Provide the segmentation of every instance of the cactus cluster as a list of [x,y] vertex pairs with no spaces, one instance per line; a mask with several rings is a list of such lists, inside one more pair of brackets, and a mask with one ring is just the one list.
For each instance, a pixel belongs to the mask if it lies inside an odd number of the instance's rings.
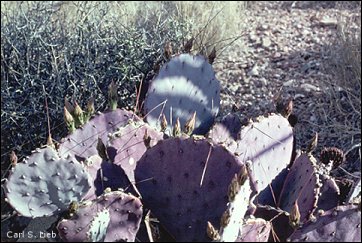
[[360,241],[360,182],[347,184],[331,176],[330,172],[344,162],[343,152],[337,148],[323,149],[319,162],[312,154],[317,144],[317,134],[305,151],[295,156],[294,130],[287,119],[293,114],[291,101],[284,107],[279,108],[281,114],[271,114],[251,120],[244,126],[235,114],[229,114],[218,122],[214,121],[220,105],[220,88],[209,60],[199,55],[182,54],[174,57],[160,69],[159,74],[150,84],[142,115],[138,116],[132,112],[117,108],[117,88],[113,83],[109,87],[109,111],[94,114],[94,105],[90,101],[84,112],[78,104],[65,103],[64,114],[70,134],[56,146],[49,145],[36,151],[22,162],[16,163],[15,155],[11,156],[13,168],[6,184],[6,196],[9,203],[21,215],[32,218],[55,215],[61,217],[56,227],[62,241],[134,241],[138,234],[154,236],[155,232],[140,232],[153,227],[141,227],[143,208],[150,210],[164,230],[176,241],[296,241],[347,240]]

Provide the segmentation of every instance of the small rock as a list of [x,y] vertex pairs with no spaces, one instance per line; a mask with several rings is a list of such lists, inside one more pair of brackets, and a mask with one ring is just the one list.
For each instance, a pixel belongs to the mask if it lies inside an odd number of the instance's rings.
[[260,26],[260,30],[265,30],[269,29],[269,26],[267,24],[263,24]]
[[283,86],[288,87],[292,87],[294,85],[295,81],[295,80],[292,79],[292,80],[287,81],[283,83]]
[[318,92],[320,91],[320,88],[313,85],[311,84],[305,83],[301,85],[300,88],[307,92],[313,92],[311,91]]
[[271,46],[272,43],[270,39],[271,38],[265,37],[262,39],[262,46],[265,48],[267,48]]
[[260,80],[263,85],[266,86],[267,86],[268,82],[269,81],[265,78],[261,78]]
[[249,35],[249,37],[250,41],[254,42],[258,42],[259,38],[258,36],[253,33]]
[[249,78],[251,76],[259,76],[259,69],[258,71],[259,68],[257,64],[255,65],[254,66],[248,73]]
[[337,27],[338,22],[337,19],[328,17],[329,16],[325,16],[319,21],[319,25],[322,27]]

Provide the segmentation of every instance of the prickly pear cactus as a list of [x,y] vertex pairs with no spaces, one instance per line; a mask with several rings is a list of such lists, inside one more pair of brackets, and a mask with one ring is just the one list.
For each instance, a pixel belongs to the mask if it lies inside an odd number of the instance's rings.
[[305,222],[313,212],[317,206],[318,196],[321,186],[319,180],[319,176],[316,172],[315,165],[316,161],[313,156],[309,154],[303,153],[295,160],[290,170],[284,183],[282,191],[279,200],[279,207],[287,212],[291,213],[293,206],[297,202],[300,212],[300,223]]
[[361,242],[361,212],[357,205],[347,205],[343,206],[338,206],[338,207],[322,213],[315,219],[308,222],[301,228],[297,230],[290,236],[289,241],[298,242],[304,241],[311,242]]
[[[259,202],[257,197],[256,201],[259,203],[265,203],[267,200],[272,201],[277,197],[278,188],[270,188],[274,179],[286,169],[290,162],[293,148],[293,130],[287,119],[280,115],[273,114],[266,117],[259,117],[256,122],[252,122],[241,130],[237,142],[238,146],[235,152],[242,162],[251,161],[250,166],[250,173],[251,181],[257,193],[260,193],[259,198],[264,198]],[[274,185],[281,184],[277,180]],[[282,180],[285,178],[279,177],[278,180]],[[272,190],[273,194],[270,195]]]
[[160,222],[177,241],[209,241],[206,231],[207,227],[208,220],[216,227],[220,228],[220,218],[227,208],[228,198],[227,194],[229,185],[233,178],[241,169],[243,165],[236,157],[219,145],[212,145],[207,139],[201,138],[189,138],[179,137],[177,138],[171,138],[160,141],[146,152],[137,164],[135,175],[137,187],[141,193],[145,206],[151,209],[154,215],[158,218]]
[[130,186],[130,182],[127,176],[124,171],[120,166],[115,164],[110,161],[104,160],[98,155],[94,155],[84,161],[85,167],[89,174],[92,179],[91,188],[87,194],[84,198],[88,200],[94,199],[102,194],[106,188],[110,188],[112,190],[117,190],[120,188],[124,189]]
[[267,242],[269,238],[270,232],[272,227],[271,223],[260,218],[255,218],[257,219],[248,219],[243,225],[240,233],[238,237],[235,242]]
[[126,124],[130,121],[137,120],[141,120],[136,116],[132,112],[121,109],[116,109],[116,110],[103,113],[99,114],[94,117],[82,127],[76,130],[65,138],[62,141],[59,148],[59,154],[62,156],[69,154],[75,155],[79,161],[83,161],[93,155],[98,154],[97,147],[98,138],[100,138],[105,144],[108,138],[108,134],[115,132],[117,128]]
[[215,118],[218,113],[220,102],[220,82],[215,78],[215,73],[212,67],[203,56],[199,55],[195,56],[188,54],[181,54],[171,59],[168,63],[163,66],[158,75],[150,84],[148,90],[145,100],[144,111],[148,123],[152,126],[160,128],[161,124],[161,115],[165,114],[168,124],[168,131],[171,131],[178,117],[182,128],[185,126],[186,122],[193,114],[196,110],[196,118],[194,134],[203,134],[207,133]]
[[232,140],[234,141],[238,139],[238,135],[242,126],[242,124],[239,117],[233,113],[229,113],[229,114],[223,117],[221,121],[221,122],[216,123],[208,133],[208,137],[213,139],[214,142],[219,143],[228,143],[228,141]]
[[229,132],[232,138],[236,140],[238,139],[238,135],[241,129],[242,125],[242,124],[239,117],[236,114],[230,113],[223,117],[223,118],[221,122],[227,129]]
[[219,234],[221,242],[233,242],[238,238],[240,229],[242,229],[243,219],[248,209],[251,192],[249,180],[246,168],[244,166],[237,176],[234,177],[229,187],[228,195],[229,199],[229,202],[226,210],[221,218],[221,226]]
[[340,193],[339,187],[338,186],[333,178],[325,175],[320,175],[319,177],[322,184],[322,186],[320,189],[320,195],[318,199],[318,203],[317,205],[318,209],[321,209],[326,211],[331,209],[337,207],[339,203]]
[[361,200],[361,178],[356,184],[355,182],[348,196],[348,202],[352,203],[352,202],[356,201],[356,199],[358,200],[357,198],[359,197],[359,201]]
[[57,227],[61,239],[68,242],[116,242],[120,241],[133,242],[138,231],[142,217],[143,212],[142,205],[139,199],[133,196],[117,191],[106,193],[92,201],[87,201],[81,204],[71,218],[60,221]]
[[33,152],[31,156],[25,159],[23,163],[19,163],[13,168],[6,184],[6,196],[9,203],[14,208],[22,215],[28,217],[34,217],[51,216],[67,209],[69,205],[72,201],[80,201],[86,194],[90,188],[90,179],[88,174],[80,163],[70,155],[64,158],[60,157],[53,148],[49,146],[44,148],[38,149]]
[[269,237],[268,241],[271,242],[285,242],[288,237],[292,234],[294,230],[290,224],[290,214],[287,212],[278,208],[267,206],[261,205],[257,205],[257,208],[254,214],[254,217],[258,218],[262,218],[267,221],[272,223],[273,230],[272,234],[269,235]]
[[218,122],[214,124],[208,133],[207,136],[209,138],[215,143],[222,144],[226,147],[233,153],[237,150],[237,144],[236,140],[238,135],[238,133],[240,130],[241,124],[240,120],[237,116],[230,113],[221,120],[221,122]]
[[135,182],[134,175],[134,169],[135,171],[137,161],[140,159],[147,149],[155,145],[159,140],[163,139],[163,133],[157,131],[148,125],[140,121],[136,123],[131,123],[123,127],[120,127],[116,132],[111,135],[107,148],[108,154],[111,162],[122,167],[131,182],[133,183]]

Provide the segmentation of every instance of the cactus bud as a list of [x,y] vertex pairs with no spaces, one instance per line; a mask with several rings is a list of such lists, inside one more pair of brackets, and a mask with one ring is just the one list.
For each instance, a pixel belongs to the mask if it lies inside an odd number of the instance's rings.
[[248,177],[248,174],[246,166],[243,166],[239,172],[238,175],[238,182],[240,186],[244,185],[244,184]]
[[159,60],[156,62],[155,63],[153,67],[154,74],[155,72],[157,74],[159,72],[161,63],[161,60]]
[[108,99],[109,105],[111,110],[116,110],[117,108],[118,98],[117,87],[113,80],[109,86],[108,93]]
[[293,100],[291,99],[289,99],[286,105],[283,109],[281,113],[283,117],[284,116],[286,118],[288,118],[292,112],[293,110]]
[[106,147],[103,142],[101,138],[98,138],[97,146],[96,146],[98,153],[99,156],[104,160],[109,160],[109,158]]
[[76,127],[80,127],[80,126],[84,125],[83,112],[83,111],[77,102],[75,102],[74,115],[75,121],[75,125]]
[[50,133],[47,138],[47,145],[51,147],[56,148],[54,142],[53,144],[53,140]]
[[181,127],[180,122],[178,117],[177,119],[174,126],[173,131],[173,136],[175,137],[179,137],[181,134]]
[[148,148],[152,147],[150,146],[151,140],[151,138],[148,134],[148,131],[149,130],[145,129],[144,138],[143,136],[144,143],[147,148]]
[[228,194],[229,202],[235,201],[234,200],[236,195],[240,189],[240,184],[238,182],[238,176],[235,174],[229,186],[228,190]]
[[289,224],[294,228],[298,228],[300,225],[300,217],[301,216],[300,214],[299,207],[296,200],[290,214],[289,215]]
[[306,152],[310,154],[313,150],[314,151],[317,146],[318,142],[318,133],[315,133],[314,137],[313,137],[308,146]]
[[15,152],[16,151],[12,151],[10,154],[10,161],[12,166],[15,167],[18,161],[18,158]]
[[214,241],[218,241],[220,240],[220,236],[218,230],[215,229],[212,224],[208,221],[207,224],[207,233],[208,237]]
[[221,228],[224,228],[229,224],[230,220],[230,215],[229,210],[226,210],[223,214],[221,218],[220,224]]
[[216,51],[215,46],[210,54],[209,53],[208,60],[210,64],[214,64],[213,63],[216,57]]
[[79,205],[76,201],[72,201],[69,206],[68,211],[68,215],[69,217],[73,217],[76,212],[78,211]]
[[104,194],[106,194],[112,192],[112,189],[109,187],[108,187],[104,189]]
[[184,51],[187,53],[189,53],[191,50],[193,45],[194,37],[193,37],[187,41],[184,47]]
[[64,108],[64,117],[66,125],[67,125],[68,129],[69,132],[73,132],[75,129],[75,123],[73,117],[70,113],[66,107],[65,105]]
[[165,132],[166,128],[167,130],[168,123],[165,115],[163,114],[162,113],[161,124],[161,132]]
[[65,102],[65,106],[69,112],[70,113],[72,114],[74,111],[74,107],[65,97],[65,101],[63,102]]
[[167,42],[166,43],[164,47],[164,54],[166,59],[169,60],[171,57],[173,52],[172,50],[172,46],[170,42],[169,41]]
[[84,115],[84,122],[88,122],[90,118],[94,113],[95,112],[94,101],[94,97],[92,97],[88,100],[87,104],[86,111]]
[[295,126],[298,122],[298,117],[294,114],[290,114],[288,118],[289,124],[290,122],[291,127],[295,127]]
[[195,111],[188,121],[186,123],[184,127],[184,131],[187,135],[191,135],[195,127],[196,115],[196,111]]

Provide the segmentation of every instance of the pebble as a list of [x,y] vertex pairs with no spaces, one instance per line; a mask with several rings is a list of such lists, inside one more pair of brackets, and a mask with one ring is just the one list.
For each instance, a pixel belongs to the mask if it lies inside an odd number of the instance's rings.
[[267,48],[271,46],[272,43],[270,39],[271,38],[265,37],[262,39],[262,46],[265,48]]

